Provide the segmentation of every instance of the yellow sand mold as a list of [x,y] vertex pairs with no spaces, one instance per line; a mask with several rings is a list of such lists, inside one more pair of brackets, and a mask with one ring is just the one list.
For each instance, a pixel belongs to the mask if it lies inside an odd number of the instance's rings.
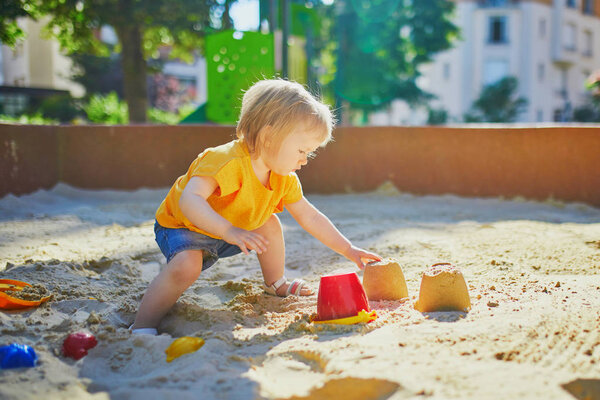
[[397,300],[408,297],[408,291],[404,275],[400,266],[394,259],[385,259],[379,262],[366,264],[364,271],[363,283],[368,299],[373,301],[382,300]]
[[461,311],[468,312],[471,307],[470,299],[466,283],[462,274],[458,269],[451,264],[447,263],[440,263],[430,266],[423,274],[420,289],[419,298],[415,305],[415,309],[422,312],[445,311]]

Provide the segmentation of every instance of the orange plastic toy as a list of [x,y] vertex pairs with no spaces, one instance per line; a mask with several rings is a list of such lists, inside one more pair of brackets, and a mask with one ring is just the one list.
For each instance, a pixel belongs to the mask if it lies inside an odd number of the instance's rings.
[[6,279],[0,279],[0,308],[7,310],[19,309],[38,306],[44,302],[50,299],[51,296],[46,296],[38,300],[33,301],[20,299],[9,295],[10,294],[4,293],[8,290],[13,291],[21,291],[25,287],[32,286],[28,283],[16,280]]

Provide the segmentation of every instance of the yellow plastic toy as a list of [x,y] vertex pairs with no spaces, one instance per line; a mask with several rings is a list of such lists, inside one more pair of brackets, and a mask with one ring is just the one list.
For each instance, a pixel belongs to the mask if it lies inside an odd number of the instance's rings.
[[368,323],[373,321],[378,318],[375,309],[369,312],[362,310],[355,316],[331,320],[325,320],[321,321],[315,319],[316,315],[310,317],[310,321],[316,324],[335,324],[350,325],[360,323]]
[[203,346],[205,342],[202,338],[194,337],[189,337],[185,336],[174,340],[171,344],[165,351],[167,356],[166,361],[169,362],[185,354],[195,352]]

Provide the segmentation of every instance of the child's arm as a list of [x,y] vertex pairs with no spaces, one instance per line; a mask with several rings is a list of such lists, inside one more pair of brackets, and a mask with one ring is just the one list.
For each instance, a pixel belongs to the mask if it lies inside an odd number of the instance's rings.
[[381,261],[381,257],[375,254],[356,247],[342,234],[336,228],[330,220],[303,197],[299,201],[286,205],[287,209],[294,218],[304,229],[331,249],[344,256],[355,263],[360,269],[364,268],[363,260]]
[[212,209],[206,200],[218,187],[218,183],[214,178],[206,176],[193,176],[183,190],[179,203],[180,209],[186,218],[197,227],[216,236],[220,237],[227,242],[238,246],[245,254],[249,254],[249,250],[254,250],[260,254],[268,249],[266,246],[268,243],[262,235],[233,226],[228,220],[224,218]]

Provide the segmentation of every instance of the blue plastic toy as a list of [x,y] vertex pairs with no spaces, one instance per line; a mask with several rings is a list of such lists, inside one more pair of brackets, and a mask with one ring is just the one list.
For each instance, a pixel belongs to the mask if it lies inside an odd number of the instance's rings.
[[0,347],[0,368],[4,369],[26,367],[35,367],[38,357],[33,348],[27,345],[14,343],[12,344]]

